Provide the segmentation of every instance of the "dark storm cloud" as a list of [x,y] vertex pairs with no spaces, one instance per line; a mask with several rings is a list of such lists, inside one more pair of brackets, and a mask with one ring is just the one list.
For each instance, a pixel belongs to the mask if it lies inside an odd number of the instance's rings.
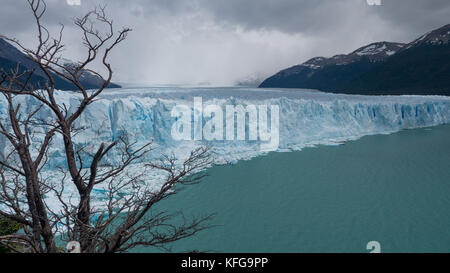
[[336,20],[341,16],[345,16],[347,12],[341,13],[346,8],[356,8],[348,5],[355,5],[365,7],[365,3],[361,1],[351,1],[303,0],[281,0],[277,1],[265,0],[253,0],[247,1],[229,0],[227,1],[203,1],[205,6],[211,11],[218,20],[232,24],[242,25],[248,29],[274,29],[291,33],[318,31],[331,27]]
[[[238,26],[248,29],[269,29],[282,31],[288,33],[318,33],[338,27],[340,22],[344,21],[358,13],[363,13],[369,10],[379,16],[383,20],[392,23],[392,27],[402,28],[409,31],[412,35],[450,22],[450,1],[446,0],[382,0],[382,6],[376,7],[369,7],[365,0],[230,0],[92,0],[82,0],[82,8],[67,5],[65,0],[48,0],[48,22],[53,24],[68,23],[81,9],[85,10],[99,4],[105,4],[116,13],[129,11],[135,15],[143,15],[147,18],[159,16],[163,13],[174,16],[201,12],[210,16],[218,23],[233,26]],[[16,31],[27,29],[32,22],[24,0],[2,0],[2,6],[8,7],[0,9],[0,24]],[[354,23],[364,27],[364,21]]]
[[[229,84],[249,75],[268,75],[284,67],[299,63],[317,55],[329,56],[334,54],[349,52],[362,45],[380,40],[408,42],[428,31],[446,24],[450,23],[450,0],[382,0],[382,6],[368,6],[365,0],[98,0],[81,0],[82,6],[68,6],[65,0],[46,0],[48,8],[45,21],[51,30],[56,30],[60,23],[66,24],[66,42],[69,46],[67,53],[69,58],[76,58],[83,52],[81,47],[76,47],[79,43],[79,35],[71,23],[73,18],[81,15],[99,4],[106,4],[108,12],[118,26],[125,25],[135,29],[126,42],[127,51],[117,50],[113,56],[118,78],[122,80],[181,83],[193,83],[209,81],[218,84]],[[17,37],[27,43],[32,43],[35,38],[33,21],[25,0],[3,0],[0,12],[0,33]]]
[[[450,0],[382,0],[382,6],[368,6],[365,0],[264,0],[224,0],[214,1],[202,0],[202,6],[206,8],[220,21],[243,26],[249,29],[274,29],[290,33],[319,33],[323,31],[334,30],[339,31],[340,22],[344,21],[358,13],[370,12],[378,15],[381,20],[391,23],[393,28],[401,28],[407,31],[406,35],[413,36],[437,27],[450,23]],[[353,22],[362,28],[367,26],[364,20]]]
[[[260,29],[268,29],[277,30],[288,33],[318,33],[339,27],[339,23],[346,20],[355,13],[363,13],[369,9],[383,20],[392,23],[392,27],[402,28],[415,34],[450,22],[450,1],[446,0],[382,0],[382,6],[376,7],[369,7],[365,0],[226,0],[108,0],[82,0],[82,7],[68,6],[65,0],[48,0],[47,23],[51,24],[70,23],[72,18],[79,14],[80,9],[85,10],[99,4],[107,4],[113,13],[128,12],[138,16],[143,15],[147,18],[159,16],[163,13],[174,16],[201,12],[210,16],[218,23],[230,26],[239,26],[249,30]],[[11,31],[27,31],[33,23],[26,6],[26,0],[2,0],[2,9],[0,9],[0,25]],[[354,22],[364,28],[365,22]]]
[[[148,16],[152,16],[153,12],[164,10],[173,14],[201,11],[211,15],[219,23],[243,27],[247,29],[273,29],[289,33],[303,33],[320,32],[338,27],[340,22],[344,21],[358,13],[363,14],[368,11],[377,14],[381,19],[392,23],[392,27],[400,27],[408,30],[413,34],[449,23],[450,19],[450,1],[446,0],[382,0],[382,6],[368,6],[365,0],[190,0],[155,0],[151,1],[139,1]],[[365,21],[353,22],[364,28]]]
[[401,27],[410,33],[416,35],[426,32],[450,23],[450,1],[446,0],[384,0],[384,4],[380,9],[375,11],[381,19],[391,23],[392,27]]
[[[28,5],[27,1],[23,0],[1,0],[0,17],[0,25],[1,27],[0,32],[10,32],[15,33],[23,31],[30,31],[34,26],[34,19]],[[67,5],[66,1],[56,0],[46,1],[47,7],[46,15],[43,20],[48,25],[70,24],[78,13],[77,7]]]

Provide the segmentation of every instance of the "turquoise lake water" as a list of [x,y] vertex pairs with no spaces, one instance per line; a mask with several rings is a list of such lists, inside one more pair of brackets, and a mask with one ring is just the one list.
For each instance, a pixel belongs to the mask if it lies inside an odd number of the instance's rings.
[[[211,224],[218,226],[200,233],[193,237],[172,244],[172,251],[177,252],[192,250],[220,252],[368,252],[365,245],[370,241],[380,241],[382,252],[450,252],[450,125],[431,128],[409,130],[389,135],[368,136],[339,146],[321,146],[288,153],[273,153],[235,164],[211,168],[208,172],[210,176],[198,185],[190,186],[180,193],[161,203],[160,207],[170,211],[181,210],[188,216],[204,215],[210,213],[217,213]],[[139,252],[153,252],[158,250],[140,247]]]

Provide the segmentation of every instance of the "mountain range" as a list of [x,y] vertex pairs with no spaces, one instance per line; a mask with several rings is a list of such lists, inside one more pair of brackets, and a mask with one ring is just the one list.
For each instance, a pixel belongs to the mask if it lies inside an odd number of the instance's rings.
[[[45,84],[48,80],[45,74],[37,64],[30,59],[25,54],[5,40],[0,38],[0,71],[9,71],[12,69],[16,69],[18,63],[20,63],[19,68],[20,71],[33,70],[35,71],[30,79],[29,84],[36,87],[45,86]],[[86,89],[94,89],[98,88],[103,84],[103,80],[98,76],[86,70],[82,70],[80,73],[80,82],[84,87]],[[55,81],[55,88],[61,90],[77,90],[76,86],[64,78],[54,73],[50,73]],[[77,64],[67,59],[63,59],[59,62],[65,67],[70,68]],[[121,86],[114,83],[110,83],[107,88],[120,88]]]
[[351,94],[376,95],[400,95],[404,94],[425,95],[450,95],[450,24],[434,30],[407,44],[402,43],[382,42],[373,43],[358,49],[348,54],[337,55],[330,58],[320,57],[313,58],[302,64],[291,67],[281,71],[263,81],[259,87],[264,88],[298,88],[315,89],[327,92]]

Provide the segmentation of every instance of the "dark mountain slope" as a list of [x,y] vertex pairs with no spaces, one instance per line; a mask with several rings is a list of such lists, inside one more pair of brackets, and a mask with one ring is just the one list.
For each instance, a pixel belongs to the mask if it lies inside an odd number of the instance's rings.
[[296,66],[284,70],[265,80],[259,87],[300,88],[318,89],[323,91],[353,94],[365,94],[382,95],[395,94],[450,95],[450,24],[428,33],[407,45],[396,43],[380,42],[363,47],[347,55],[338,55],[331,58],[318,57]]
[[[345,87],[350,93],[377,94],[389,94],[398,95],[402,94],[439,95],[450,95],[450,44],[440,45],[419,44],[421,45],[410,48],[391,57],[388,61],[383,63],[351,82]],[[339,91],[345,91],[342,87]]]
[[[32,61],[24,54],[15,47],[4,40],[0,38],[0,71],[9,71],[12,69],[16,69],[17,64],[20,63],[19,70],[21,72],[28,70],[34,70],[34,73],[30,80],[30,84],[36,87],[43,87],[48,80],[44,73],[37,64]],[[86,89],[94,89],[100,87],[103,81],[97,76],[84,70],[79,80]],[[55,81],[56,88],[62,90],[76,90],[77,88],[71,83],[62,77],[52,73],[52,76]],[[120,86],[111,82],[108,88],[120,88]],[[74,65],[66,60],[66,65]]]

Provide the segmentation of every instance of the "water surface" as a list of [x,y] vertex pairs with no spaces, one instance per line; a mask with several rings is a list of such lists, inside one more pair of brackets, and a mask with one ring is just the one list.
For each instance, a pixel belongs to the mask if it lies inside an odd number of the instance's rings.
[[[210,176],[199,185],[191,186],[179,194],[161,203],[161,207],[168,210],[183,210],[186,215],[203,215],[209,213],[218,213],[211,223],[219,226],[200,233],[194,237],[180,241],[172,245],[172,251],[194,250],[224,252],[366,252],[367,241],[380,241],[383,252],[450,252],[450,125],[431,128],[409,130],[389,135],[370,136],[338,146],[322,146],[289,153],[274,153],[232,165],[214,167],[208,171]],[[150,248],[141,248],[136,251],[158,251]]]

